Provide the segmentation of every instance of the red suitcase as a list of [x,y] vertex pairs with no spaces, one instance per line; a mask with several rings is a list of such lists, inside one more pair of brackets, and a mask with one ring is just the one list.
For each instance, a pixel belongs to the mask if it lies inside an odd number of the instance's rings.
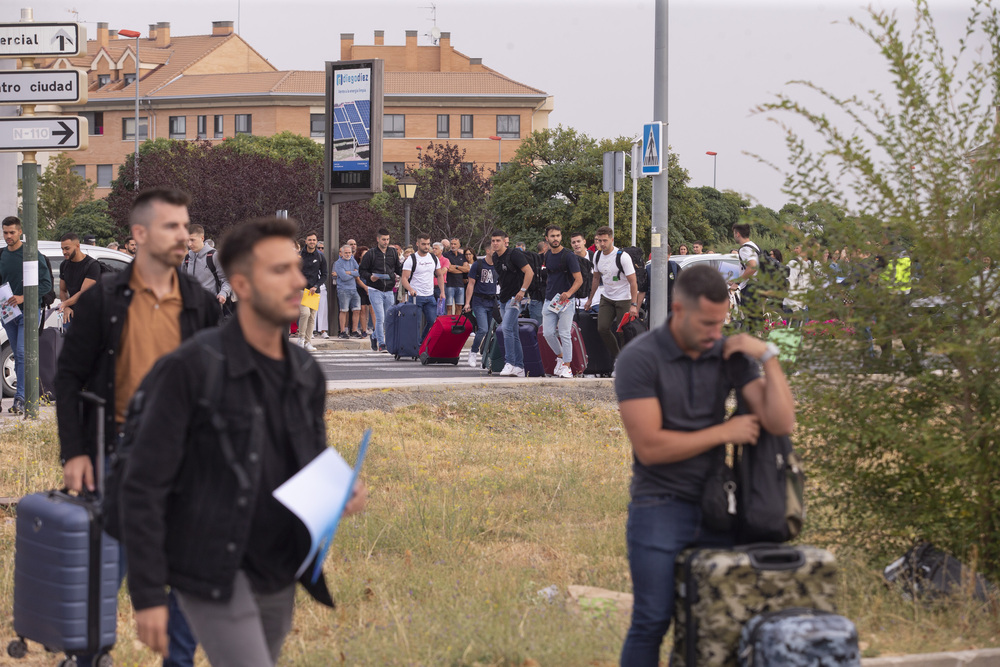
[[[572,373],[577,376],[583,375],[588,363],[588,357],[579,326],[574,322],[571,329],[572,355],[570,366]],[[545,375],[553,375],[556,362],[556,355],[544,338],[542,326],[538,331],[538,339]]]
[[457,365],[463,348],[474,328],[471,321],[464,313],[456,316],[450,315],[438,316],[419,349],[419,358],[422,364],[441,363],[449,363]]

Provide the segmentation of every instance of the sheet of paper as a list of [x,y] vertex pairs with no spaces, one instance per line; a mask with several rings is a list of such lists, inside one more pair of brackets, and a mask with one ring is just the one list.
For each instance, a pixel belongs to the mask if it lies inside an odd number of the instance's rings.
[[3,283],[0,287],[0,316],[0,321],[6,324],[21,314],[21,309],[16,305],[6,305],[6,303],[13,295],[12,291],[8,283]]
[[273,495],[302,521],[311,536],[310,550],[296,573],[297,580],[312,560],[322,550],[312,579],[316,579],[345,507],[351,496],[356,479],[365,455],[371,434],[369,429],[363,437],[356,466],[352,468],[335,449],[328,449],[274,491]]

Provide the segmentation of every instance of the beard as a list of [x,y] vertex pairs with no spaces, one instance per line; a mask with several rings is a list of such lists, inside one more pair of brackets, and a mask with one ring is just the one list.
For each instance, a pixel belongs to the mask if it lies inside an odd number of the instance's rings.
[[[149,256],[167,266],[176,268],[182,264],[188,250],[186,244],[181,244],[162,251],[155,252],[151,251]],[[179,249],[185,251],[179,255],[173,252]]]
[[[247,304],[259,318],[273,325],[280,327],[285,327],[299,318],[298,304],[293,308],[282,299],[272,294],[260,291],[251,285],[251,293],[250,298],[245,300]],[[300,296],[300,292],[295,292],[296,299]]]

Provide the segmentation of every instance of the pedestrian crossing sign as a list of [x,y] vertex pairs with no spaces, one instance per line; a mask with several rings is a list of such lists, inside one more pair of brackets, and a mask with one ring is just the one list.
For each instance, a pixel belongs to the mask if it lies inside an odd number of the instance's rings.
[[642,167],[641,172],[643,176],[654,175],[658,175],[662,173],[662,164],[661,159],[664,152],[661,139],[662,137],[662,122],[658,121],[643,125],[643,136]]

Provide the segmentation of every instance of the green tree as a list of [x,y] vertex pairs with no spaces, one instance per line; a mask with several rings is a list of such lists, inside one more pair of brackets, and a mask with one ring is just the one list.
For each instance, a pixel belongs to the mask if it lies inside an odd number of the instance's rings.
[[[1000,16],[990,1],[974,0],[962,39],[948,48],[938,33],[926,0],[914,0],[914,27],[904,32],[894,14],[869,8],[866,19],[852,21],[882,54],[894,83],[892,100],[875,93],[840,96],[811,81],[799,84],[851,119],[846,129],[787,93],[760,108],[765,113],[795,117],[796,123],[785,123],[790,166],[784,188],[794,202],[824,202],[819,206],[785,211],[801,222],[816,214],[827,242],[850,247],[852,259],[833,270],[826,266],[815,278],[816,289],[807,298],[819,319],[835,317],[843,323],[833,329],[857,333],[837,342],[818,338],[803,357],[805,368],[823,368],[823,374],[800,374],[801,423],[814,477],[819,479],[812,492],[829,496],[838,514],[831,517],[834,538],[868,547],[879,557],[898,552],[913,540],[926,539],[968,558],[978,557],[979,566],[996,578],[1000,573],[1000,387],[994,377],[1000,362],[995,315],[1000,301],[1000,275],[980,256],[997,257],[1000,241],[995,210],[984,216],[982,202],[997,201],[1000,188],[992,169],[976,167],[972,160],[994,166],[1000,157],[1000,136],[993,117],[1000,84]],[[895,268],[911,263],[910,278]],[[858,372],[870,366],[883,372],[872,375]],[[791,127],[808,127],[804,135]],[[895,338],[896,354],[888,358]]]
[[59,240],[65,233],[74,232],[82,238],[86,235],[93,234],[98,245],[105,245],[114,240],[122,241],[125,237],[117,238],[119,232],[108,213],[108,203],[104,198],[85,202],[76,206],[71,212],[59,219],[52,231],[52,239]]
[[64,152],[50,158],[46,168],[39,178],[38,185],[38,224],[40,235],[44,238],[52,238],[52,231],[59,219],[66,215],[79,204],[93,199],[95,184],[74,172],[75,162]]

